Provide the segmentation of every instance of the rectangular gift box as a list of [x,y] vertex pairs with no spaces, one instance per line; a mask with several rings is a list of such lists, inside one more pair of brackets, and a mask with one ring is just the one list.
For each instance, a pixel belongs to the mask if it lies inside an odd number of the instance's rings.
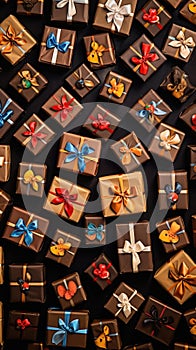
[[0,51],[2,56],[6,59],[13,65],[19,62],[35,45],[36,41],[23,25],[19,22],[15,16],[10,15],[0,23]]
[[[130,32],[137,3],[137,0],[117,0],[111,1],[99,0],[98,2],[97,9],[95,15],[93,26],[97,29],[109,31],[118,35],[124,35],[128,36]],[[118,7],[122,14],[121,16],[115,16],[116,7]]]
[[196,310],[195,308],[190,310],[189,310],[184,313],[184,317],[185,319],[189,330],[189,334],[194,341],[196,341]]
[[[3,247],[0,246],[0,284],[1,286],[4,282],[4,254]],[[1,307],[1,303],[0,305]],[[1,330],[1,326],[0,328]],[[0,342],[1,344],[1,340]]]
[[[181,313],[156,299],[152,297],[149,297],[135,329],[153,338],[158,341],[159,341],[168,346],[172,341],[181,318]],[[157,317],[159,317],[162,326],[157,325]]]
[[120,350],[121,348],[121,344],[122,344],[119,332],[118,324],[116,319],[108,319],[106,320],[95,320],[91,323],[91,327],[94,339],[94,341],[96,349],[102,349],[100,348],[111,350]]
[[[44,237],[46,233],[49,223],[47,219],[26,211],[17,207],[13,207],[5,228],[3,235],[3,239],[4,238],[20,246],[31,249],[36,252],[40,251],[43,244]],[[28,232],[27,230],[28,227]]]
[[[41,47],[39,57],[39,62],[54,65],[61,66],[69,69],[72,63],[73,52],[75,44],[76,36],[76,32],[72,30],[62,29],[53,27],[45,26],[41,44]],[[57,45],[58,42],[58,47]]]
[[99,96],[110,102],[114,102],[116,103],[123,104],[124,101],[130,89],[132,84],[132,80],[120,75],[117,73],[110,71],[107,75],[105,79],[104,84],[101,90],[100,91]]
[[196,247],[196,215],[192,215],[192,225],[193,235],[194,247]]
[[180,118],[194,131],[196,132],[196,112],[195,114],[196,108],[196,103],[191,104],[190,106],[186,107],[186,109],[180,114]]
[[103,217],[86,215],[85,218],[85,228],[86,228],[85,232],[85,236],[86,240],[85,241],[86,245],[90,245],[94,246],[99,244],[104,245],[105,245],[106,241],[106,223]]
[[44,0],[33,0],[29,1],[23,0],[17,0],[17,11],[16,9],[17,14],[28,15],[43,15],[44,4]]
[[37,340],[38,334],[39,320],[40,314],[34,312],[13,310],[9,312],[9,316],[7,329],[7,333],[6,340],[13,340],[28,341],[32,341],[32,342]]
[[122,349],[125,350],[153,350],[153,347],[151,343],[145,343],[147,344],[137,345],[131,346],[127,346],[124,348]]
[[[47,325],[46,344],[49,346],[56,346],[54,345],[65,347],[74,347],[74,348],[78,347],[86,349],[87,336],[88,332],[89,312],[86,310],[74,311],[68,312],[70,311],[64,311],[66,312],[60,311],[52,310],[48,309]],[[71,322],[73,324],[72,328],[74,332],[67,332],[64,327],[67,326],[68,328]],[[58,332],[61,331],[61,337],[58,337]],[[61,324],[59,324],[59,320],[61,320]],[[66,325],[63,327],[64,323]]]
[[44,350],[44,344],[42,343],[31,343],[33,344],[28,344],[27,349],[30,350]]
[[62,87],[60,87],[45,103],[42,107],[43,110],[50,116],[59,123],[62,127],[66,127],[83,109],[83,106],[66,90]]
[[[125,224],[116,224],[117,236],[118,257],[119,263],[120,273],[131,273],[129,272],[135,273],[143,271],[153,271],[153,264],[151,246],[151,240],[149,230],[149,222],[143,222],[134,224],[133,223]],[[130,250],[130,246],[131,247],[135,245],[136,246],[140,245],[140,250],[137,254],[133,254]]]
[[[90,195],[90,190],[86,189],[88,188],[81,187],[69,181],[59,178],[55,176],[51,185],[50,189],[48,193],[47,199],[44,205],[44,209],[51,211],[63,218],[77,222],[79,221],[82,215],[86,204]],[[67,205],[66,198],[63,201],[63,194],[69,197],[69,205]]]
[[178,343],[174,343],[174,350],[196,350],[196,346],[186,344]]
[[[99,178],[99,183],[101,199],[103,213],[104,217],[110,217],[120,215],[128,215],[142,212],[146,212],[146,201],[144,184],[143,177],[141,172],[133,172],[135,173],[116,175],[105,176]],[[122,196],[118,202],[117,200],[118,196],[122,193]],[[126,198],[126,194],[130,193],[129,194],[129,198]]]
[[11,199],[10,195],[6,193],[6,192],[1,189],[0,190],[0,219],[1,219],[5,211],[11,200]]
[[164,0],[172,6],[172,7],[177,8],[180,4],[182,1],[183,0]]
[[11,158],[11,153],[10,146],[8,145],[0,145],[0,182],[4,182],[8,181],[10,176]]
[[196,145],[189,145],[191,146],[187,146],[189,147],[190,155],[190,180],[196,180]]
[[196,10],[195,1],[193,0],[189,0],[183,7],[180,11],[180,14],[187,20],[193,24],[196,25]]
[[46,178],[46,172],[47,166],[43,164],[38,164],[20,163],[19,166],[18,170],[18,174],[16,186],[16,193],[19,194],[30,196],[42,197],[44,192],[44,186]]
[[0,300],[0,343],[1,349],[3,349],[4,339],[3,332],[4,326],[3,328],[4,324],[4,315],[3,308],[3,304]]
[[58,0],[53,0],[52,2],[52,6],[51,21],[56,21],[60,22],[69,23],[75,22],[87,24],[88,23],[89,13],[89,1],[87,0],[74,0],[72,4],[68,1]]
[[13,303],[21,302],[24,303],[30,303],[34,302],[39,303],[44,303],[46,298],[45,289],[46,288],[45,269],[44,264],[34,264],[13,264],[9,265],[9,275],[10,297],[10,302]]

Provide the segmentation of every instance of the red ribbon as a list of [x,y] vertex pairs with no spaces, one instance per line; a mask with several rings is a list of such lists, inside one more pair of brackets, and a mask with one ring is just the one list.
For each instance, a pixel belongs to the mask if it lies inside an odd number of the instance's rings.
[[100,264],[97,266],[94,262],[92,265],[93,269],[94,267],[93,273],[96,277],[95,276],[94,281],[97,281],[98,277],[99,278],[103,280],[107,280],[107,283],[111,284],[111,282],[109,278],[110,278],[110,272],[108,271],[112,265],[112,263],[107,264],[109,265],[104,264]]
[[158,15],[158,11],[155,9],[150,8],[148,11],[148,12],[144,9],[142,9],[143,13],[144,13],[142,17],[144,21],[145,21],[151,24],[156,24],[160,30],[164,28],[163,27],[160,22],[160,17]]
[[23,330],[25,330],[25,328],[30,326],[32,324],[30,322],[27,318],[23,320],[19,319],[18,318],[16,322],[17,324],[17,328]]
[[35,132],[37,124],[34,120],[33,122],[30,122],[28,126],[30,130],[28,130],[22,133],[23,136],[31,137],[31,143],[34,149],[37,145],[38,141],[39,140],[43,139],[48,135],[40,132],[35,133],[37,132]]
[[77,202],[78,194],[69,194],[71,193],[67,190],[62,188],[55,188],[55,193],[50,191],[49,193],[55,195],[55,197],[51,202],[51,203],[56,205],[63,204],[65,205],[63,207],[68,217],[69,217],[72,215],[74,208],[72,204],[73,203],[83,206],[84,204]]
[[149,68],[148,61],[151,62],[153,62],[159,59],[159,56],[155,53],[150,53],[151,49],[151,44],[142,43],[142,47],[141,51],[142,51],[142,58],[134,57],[131,58],[132,62],[138,65],[140,65],[140,74],[146,75],[148,72]]
[[191,118],[192,128],[192,130],[196,131],[196,114],[193,114]]
[[93,131],[95,134],[98,130],[102,131],[106,130],[110,133],[111,133],[112,135],[113,131],[110,127],[110,122],[105,119],[106,117],[106,115],[101,115],[103,114],[98,113],[98,115],[96,119],[92,114],[89,118],[92,120],[92,124],[91,124],[94,129],[97,129]]
[[59,103],[56,105],[52,105],[54,106],[50,107],[53,111],[60,112],[60,118],[62,122],[65,121],[70,111],[71,112],[73,110],[73,106],[70,105],[74,102],[74,98],[71,98],[68,102],[66,95],[63,95],[60,102],[54,95],[53,98]]

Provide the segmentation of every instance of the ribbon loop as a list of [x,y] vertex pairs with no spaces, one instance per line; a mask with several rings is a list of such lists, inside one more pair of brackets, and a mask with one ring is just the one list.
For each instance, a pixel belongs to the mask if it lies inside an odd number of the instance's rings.
[[114,195],[114,196],[110,205],[111,209],[113,210],[115,214],[117,214],[123,209],[121,208],[126,208],[128,211],[133,212],[134,210],[134,205],[131,199],[138,196],[136,187],[135,186],[129,187],[131,188],[127,187],[125,190],[123,185],[123,181],[124,180],[120,181],[120,186],[114,185],[116,186],[111,187],[110,189]]

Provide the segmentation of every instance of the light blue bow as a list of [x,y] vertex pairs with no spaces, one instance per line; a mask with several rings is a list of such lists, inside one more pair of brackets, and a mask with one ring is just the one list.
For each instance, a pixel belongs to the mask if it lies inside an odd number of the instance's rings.
[[46,43],[46,47],[49,49],[51,49],[55,48],[62,53],[66,53],[68,50],[70,45],[70,41],[65,41],[61,43],[59,43],[57,42],[55,34],[52,31],[48,36]]
[[[143,110],[139,110],[136,114],[138,117],[143,118],[148,122],[151,123],[150,118],[151,114],[152,115],[151,111],[146,109],[141,109]],[[148,104],[151,105],[154,107],[154,111],[153,114],[157,116],[161,116],[166,114],[166,112],[158,108],[158,106],[161,102],[162,104],[162,100],[156,103],[155,101],[152,101]]]
[[69,142],[68,141],[65,147],[65,151],[72,153],[66,157],[64,161],[65,163],[69,163],[75,160],[76,159],[78,159],[78,166],[79,170],[81,173],[85,171],[86,165],[84,157],[94,152],[95,150],[86,144],[83,145],[81,151],[78,150],[76,146]]
[[95,224],[91,223],[89,223],[87,229],[87,234],[90,236],[96,234],[96,237],[98,241],[101,241],[102,239],[102,233],[105,232],[104,226],[101,224],[97,227]]
[[23,219],[21,218],[20,217],[15,225],[15,230],[9,235],[12,237],[17,238],[23,235],[24,233],[24,241],[27,246],[29,246],[32,244],[33,240],[33,231],[37,229],[38,227],[38,220],[35,220],[28,224],[30,225],[26,226]]
[[9,120],[10,117],[14,114],[13,110],[10,109],[6,111],[6,110],[12,101],[12,99],[8,98],[4,105],[4,107],[1,101],[0,102],[0,128],[2,128],[3,127],[5,122]]

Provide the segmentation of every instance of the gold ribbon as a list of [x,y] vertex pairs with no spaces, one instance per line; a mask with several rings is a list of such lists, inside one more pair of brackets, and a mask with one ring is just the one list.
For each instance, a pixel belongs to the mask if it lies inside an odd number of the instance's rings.
[[28,80],[31,84],[30,88],[32,88],[38,95],[39,91],[36,87],[40,86],[39,85],[36,78],[39,76],[39,72],[36,72],[32,77],[30,71],[26,70],[24,71],[18,72],[19,77],[22,79],[21,84],[19,86],[18,92],[20,93],[24,90],[25,90],[29,88],[25,86],[25,79],[28,83]]
[[196,335],[196,318],[192,318],[190,319],[189,320],[189,325],[191,326],[190,331],[190,332],[192,335]]
[[115,214],[118,214],[122,207],[128,208],[127,209],[131,212],[135,211],[134,210],[134,205],[131,200],[132,198],[137,197],[137,191],[135,186],[129,188],[129,187],[125,189],[124,186],[122,177],[119,177],[119,186],[115,185],[116,186],[111,187],[112,193],[113,191],[114,196],[110,205]]
[[167,290],[170,291],[174,288],[174,296],[180,299],[183,299],[185,292],[187,288],[191,293],[195,293],[195,291],[192,287],[192,286],[196,286],[196,274],[192,276],[191,272],[195,270],[196,266],[193,266],[189,268],[188,267],[184,261],[180,263],[180,266],[178,270],[173,263],[169,271],[169,278],[176,282]]
[[[82,77],[82,73],[80,68],[79,67],[78,72],[73,72],[73,77],[77,80],[83,80],[84,84],[84,87],[88,90],[89,90],[95,86],[95,83],[91,80],[87,79],[94,74],[92,73],[94,72],[91,72],[85,76],[85,78]],[[75,89],[78,87],[75,86],[71,88]]]
[[106,49],[103,44],[99,45],[94,39],[94,36],[92,39],[91,46],[92,50],[91,51],[87,56],[87,60],[91,63],[104,65],[103,64],[103,59],[102,61],[103,52],[107,50]]
[[7,54],[12,53],[13,49],[15,45],[22,51],[24,51],[21,46],[25,45],[28,42],[24,39],[23,38],[23,34],[24,30],[19,32],[17,35],[16,32],[12,25],[10,24],[7,29],[6,33],[5,34],[3,33],[0,34],[0,45],[4,45],[3,46],[1,49],[2,54]]
[[175,244],[178,243],[179,239],[179,234],[186,232],[183,230],[181,230],[181,226],[175,221],[174,220],[170,226],[168,221],[166,221],[166,226],[167,224],[168,229],[166,229],[162,230],[159,236],[159,239],[165,243],[171,243],[173,246],[174,250],[176,250],[176,248]]
[[106,86],[108,87],[108,92],[111,96],[112,94],[119,98],[123,95],[125,87],[124,83],[120,83],[122,82],[119,80],[118,84],[116,78],[112,78],[109,83],[110,84]]
[[112,341],[112,338],[108,335],[110,334],[110,330],[108,326],[106,324],[103,328],[103,333],[102,331],[100,335],[99,335],[95,341],[95,345],[100,348],[103,349],[108,349],[107,343]]

